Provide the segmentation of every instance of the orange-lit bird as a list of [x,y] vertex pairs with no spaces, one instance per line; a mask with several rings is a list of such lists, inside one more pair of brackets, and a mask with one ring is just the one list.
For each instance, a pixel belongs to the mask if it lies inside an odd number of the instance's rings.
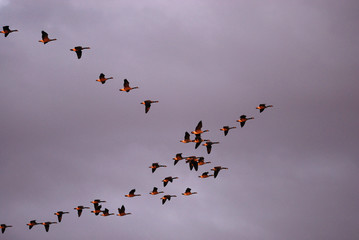
[[81,216],[83,209],[90,209],[90,207],[78,206],[77,207],[73,209],[77,210],[78,216],[79,218]]
[[182,195],[187,196],[189,196],[193,194],[197,194],[197,192],[191,192],[191,188],[187,188],[183,194],[182,192]]
[[168,176],[170,177],[167,177],[162,180],[164,186],[165,188],[169,181],[170,182],[172,183],[174,179],[178,179],[178,177],[174,177]]
[[124,79],[124,83],[123,86],[125,86],[121,89],[119,89],[119,91],[123,91],[128,92],[131,90],[136,89],[138,89],[138,87],[130,87],[129,85],[129,81],[126,79]]
[[246,115],[242,115],[239,117],[241,118],[236,121],[241,123],[240,124],[241,128],[245,125],[246,121],[249,120],[254,119],[254,117],[251,117],[247,118]]
[[215,144],[219,144],[219,142],[215,142],[207,141],[207,142],[203,144],[204,147],[205,145],[207,149],[207,153],[210,154],[211,153],[212,145]]
[[50,231],[49,230],[50,225],[53,224],[57,224],[57,222],[53,222],[47,221],[49,222],[43,222],[40,224],[44,225],[46,232]]
[[106,81],[110,79],[113,79],[113,77],[110,77],[106,78],[104,74],[105,73],[101,73],[99,76],[99,79],[95,80],[102,83],[103,84],[105,84]]
[[127,213],[125,212],[125,208],[123,204],[121,207],[122,208],[118,208],[118,212],[120,212],[116,215],[119,216],[124,216],[129,215],[132,213]]
[[13,227],[11,225],[1,224],[0,226],[2,234],[3,233],[4,233],[6,229],[6,228]]
[[207,178],[211,176],[215,176],[211,174],[209,176],[208,172],[203,172],[201,176],[197,176],[200,178]]
[[140,103],[145,105],[145,113],[147,113],[150,109],[152,103],[158,103],[159,101],[146,100]]
[[31,228],[36,225],[40,225],[42,223],[37,223],[36,220],[31,220],[30,222],[25,225],[29,226],[29,229],[33,229]]
[[63,214],[69,214],[69,212],[57,211],[59,212],[54,213],[54,216],[55,214],[58,218],[58,222],[61,222]]
[[170,201],[172,197],[178,197],[175,195],[165,195],[159,199],[162,199],[162,206],[166,201],[166,200]]
[[273,105],[259,104],[259,106],[255,108],[258,109],[259,109],[260,113],[264,111],[264,109],[271,107],[273,107]]
[[12,32],[16,32],[19,30],[10,30],[9,26],[3,26],[3,31],[0,31],[0,33],[3,33],[4,35],[4,37],[6,37]]
[[230,129],[233,129],[237,127],[235,127],[223,126],[223,128],[219,130],[224,131],[224,135],[225,137],[228,133]]
[[104,212],[100,215],[103,216],[107,216],[114,215],[114,213],[109,213],[109,211],[106,207],[102,212]]
[[228,169],[229,168],[218,166],[215,167],[210,170],[214,171],[214,178],[216,178],[220,170],[224,169]]
[[159,192],[157,187],[152,188],[154,189],[148,194],[155,195],[160,194],[161,193],[165,193],[162,191]]
[[76,52],[78,60],[79,59],[80,59],[82,55],[82,50],[86,49],[90,49],[90,47],[87,47],[77,46],[72,49],[69,50],[72,51]]
[[94,206],[94,210],[90,212],[93,213],[97,216],[100,215],[98,214],[102,212],[101,207],[102,209],[102,205],[98,205],[98,204]]
[[185,159],[185,158],[182,157],[182,153],[177,153],[175,157],[173,158],[174,162],[174,166],[175,165],[179,162],[178,161]]
[[202,130],[202,121],[200,121],[197,125],[194,131],[190,132],[193,134],[197,134],[195,135],[199,134],[210,131],[208,130]]
[[49,43],[47,42],[58,40],[56,39],[51,39],[48,37],[48,33],[47,33],[44,31],[42,31],[42,40],[39,40],[39,42],[41,42],[45,44]]
[[198,165],[201,165],[199,166],[211,163],[209,160],[209,162],[205,162],[204,159],[204,157],[199,157],[197,163],[198,161]]
[[133,189],[128,193],[130,194],[126,194],[125,197],[130,197],[141,196],[141,194],[135,194],[135,191],[137,190]]
[[187,132],[185,132],[184,140],[182,140],[179,142],[186,143],[193,142],[193,140],[190,140],[190,134]]
[[162,167],[168,167],[165,165],[159,165],[159,163],[152,163],[152,164],[149,168],[153,169],[152,170],[152,173],[154,173],[157,168]]

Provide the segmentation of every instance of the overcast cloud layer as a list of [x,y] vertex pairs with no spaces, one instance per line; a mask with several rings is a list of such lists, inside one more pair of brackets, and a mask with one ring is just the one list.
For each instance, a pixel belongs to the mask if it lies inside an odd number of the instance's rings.
[[[0,184],[0,224],[14,225],[0,237],[6,239],[185,239],[302,240],[306,239],[345,240],[359,239],[358,111],[359,43],[359,2],[354,0],[274,1],[178,1],[16,0],[0,1],[0,25],[20,30],[6,37],[0,36],[0,68],[2,84],[0,90]],[[91,206],[90,201],[96,198],[107,200],[103,205],[114,212],[123,204],[132,215],[124,217],[97,217],[85,210],[79,219],[73,208],[79,205]],[[200,120],[209,132],[203,134],[203,138],[219,141],[208,155],[203,145],[195,150],[193,143],[181,144],[185,131],[192,131]],[[184,156],[203,156],[212,164],[200,166],[198,172],[191,171],[182,160],[174,167],[172,158],[181,151]],[[47,234],[42,225],[29,230],[26,225],[30,220],[57,221],[53,213],[60,210],[71,212],[58,224],[52,226]],[[162,205],[160,197],[148,195],[154,186],[177,197]],[[230,168],[220,172],[217,178],[199,179],[198,175],[218,165]],[[124,77],[140,88],[127,93],[118,91],[122,86]],[[92,47],[84,52],[80,61],[69,49],[79,45]],[[42,29],[58,40],[44,45],[40,42]],[[140,102],[147,99],[158,100],[146,115]],[[241,129],[236,121],[242,113],[254,118]],[[115,78],[103,84],[95,81],[101,72]],[[225,138],[219,129],[224,125],[237,126]],[[160,180],[168,176],[180,177],[164,188]],[[255,109],[260,103],[273,104],[274,108],[266,109],[262,114]],[[154,162],[167,165],[152,174],[148,167]],[[143,196],[130,199],[123,197],[133,188]],[[180,195],[188,186],[199,194],[187,197]]]

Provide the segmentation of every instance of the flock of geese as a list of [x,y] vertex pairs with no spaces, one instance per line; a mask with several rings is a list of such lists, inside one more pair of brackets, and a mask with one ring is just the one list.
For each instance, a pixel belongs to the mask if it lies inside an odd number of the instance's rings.
[[[195,135],[195,138],[191,140],[191,136],[189,132],[185,131],[184,139],[179,142],[186,143],[195,143],[195,149],[197,149],[201,144],[206,147],[208,154],[211,154],[212,146],[220,142],[213,142],[208,139],[202,139],[201,135],[209,131],[210,130],[202,130],[202,121],[199,121],[195,129],[195,130],[190,133]],[[173,160],[175,166],[181,159],[188,163],[190,170],[198,171],[199,166],[212,163],[210,162],[205,162],[203,157],[192,156],[184,157],[183,158],[182,153],[177,153]],[[53,214],[57,216],[58,222],[47,221],[43,222],[38,222],[34,220],[29,221],[26,225],[31,229],[36,225],[43,225],[46,232],[48,232],[51,224],[61,223],[63,215],[68,214],[70,212],[58,211]],[[115,213],[110,213],[109,209],[106,208],[102,210],[102,203],[105,203],[106,201],[98,199],[89,202],[93,204],[93,210],[90,212],[98,216],[108,216],[115,215]],[[208,171],[204,172],[198,177],[203,179],[212,177],[216,178],[221,170],[228,169],[227,167],[215,166],[210,170],[214,172],[210,175]],[[138,87],[131,87],[128,80],[124,78],[123,88],[119,89],[119,91],[130,92],[131,90],[138,89]],[[70,50],[75,52],[79,60],[82,56],[82,50],[90,49],[90,47],[77,46]],[[240,123],[241,128],[243,128],[248,120],[254,119],[254,117],[248,117],[245,115],[241,115],[239,119],[235,121]],[[58,39],[50,39],[47,32],[42,31],[42,39],[38,41],[45,44]],[[145,105],[145,114],[149,111],[152,103],[158,103],[158,101],[146,100],[140,103]],[[179,177],[168,176],[162,180],[164,188],[169,182],[171,183]],[[7,26],[3,26],[3,31],[0,31],[6,38],[11,32],[16,32],[19,30],[12,30]],[[163,205],[167,200],[169,201],[174,197],[178,197],[175,195],[165,194],[160,198]],[[106,78],[104,73],[101,73],[96,81],[105,84],[107,80],[114,78],[112,77]],[[168,166],[164,165],[161,165],[157,162],[149,166],[153,173],[159,168]],[[74,208],[77,212],[78,217],[80,217],[84,209],[90,209],[90,207],[86,207],[81,205]],[[118,210],[117,216],[124,216],[132,214],[130,213],[126,213],[124,204]],[[237,128],[234,126],[232,127],[228,126],[224,126],[219,130],[224,132],[224,136],[227,136],[229,130]],[[274,107],[272,105],[260,104],[257,108],[261,114],[266,108]],[[141,194],[135,194],[136,189],[132,189],[125,197],[130,198],[141,196]],[[153,187],[153,190],[148,194],[153,195],[164,194],[163,190],[159,192],[157,187]],[[185,192],[181,195],[188,196],[198,193],[196,192],[191,192],[191,188],[186,188]],[[1,224],[0,227],[3,234],[6,228],[12,227],[11,225]]]

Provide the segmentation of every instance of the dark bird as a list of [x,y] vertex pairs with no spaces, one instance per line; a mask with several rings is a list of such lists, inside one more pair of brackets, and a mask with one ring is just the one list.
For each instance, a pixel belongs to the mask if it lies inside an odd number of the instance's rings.
[[145,113],[147,113],[150,109],[152,103],[158,103],[159,101],[146,100],[140,103],[145,105]]
[[102,212],[101,207],[102,209],[102,205],[95,204],[97,205],[94,206],[94,210],[90,212],[93,213],[97,216],[100,215],[98,214]]
[[203,141],[211,141],[208,139],[203,139],[201,138],[201,134],[196,134],[195,140],[193,141],[195,144],[195,149],[197,149]]
[[258,109],[259,109],[260,113],[264,111],[264,109],[271,107],[273,107],[273,105],[267,105],[266,107],[266,104],[259,104],[259,106],[255,108]]
[[198,171],[198,158],[195,156],[191,156],[186,158],[186,163],[190,164],[189,165],[190,170],[192,170],[194,167],[195,171]]
[[0,226],[2,234],[3,233],[4,233],[6,229],[6,228],[11,227],[13,227],[11,225],[1,224]]
[[54,213],[55,216],[56,214],[58,218],[58,222],[61,222],[63,214],[69,214],[69,212],[57,211],[59,212]]
[[129,215],[132,213],[127,213],[125,212],[125,208],[123,204],[121,208],[118,208],[118,212],[120,212],[116,215],[118,216],[122,216]]
[[162,167],[168,167],[165,165],[160,165],[157,163],[152,163],[152,164],[149,168],[153,169],[152,170],[152,173],[154,173],[157,168]]
[[98,204],[102,202],[107,202],[99,199],[94,199],[94,200],[89,203],[93,203],[94,205],[95,210],[97,208],[95,207],[99,205]]
[[100,215],[103,216],[107,216],[114,215],[114,213],[109,213],[109,211],[106,207],[105,210],[101,211],[104,212]]
[[86,49],[90,49],[90,47],[87,47],[77,46],[72,49],[69,50],[72,51],[76,52],[78,59],[80,59],[82,55],[82,50]]
[[199,166],[203,165],[211,163],[212,162],[204,162],[204,157],[199,157],[197,163],[198,161],[198,165],[201,165]]
[[212,145],[215,144],[219,144],[219,142],[215,142],[207,141],[207,142],[203,144],[204,147],[205,145],[207,149],[207,153],[210,154],[211,153]]
[[247,118],[246,115],[242,115],[239,117],[241,118],[236,121],[241,123],[240,124],[241,128],[245,125],[246,121],[249,120],[254,119],[254,117]]
[[106,81],[110,79],[113,79],[113,77],[111,77],[105,78],[105,76],[102,72],[99,76],[99,79],[95,80],[102,83],[103,84],[105,84]]
[[230,129],[233,129],[237,127],[235,127],[223,126],[223,128],[219,130],[224,131],[224,135],[225,137],[228,133]]
[[138,89],[138,87],[130,87],[129,85],[129,81],[126,79],[124,79],[124,83],[123,86],[125,86],[121,89],[119,89],[119,91],[123,91],[128,92],[131,90],[136,89]]
[[46,232],[50,231],[49,230],[50,225],[53,224],[57,224],[57,222],[51,222],[47,221],[49,222],[43,222],[40,224],[44,225]]
[[214,178],[216,178],[220,170],[224,169],[228,169],[229,168],[218,166],[217,166],[212,169],[210,170],[214,171]]
[[41,224],[42,223],[37,223],[36,220],[31,220],[30,222],[25,225],[29,226],[29,228],[30,230],[33,226]]
[[77,210],[78,214],[78,217],[80,217],[82,213],[83,209],[91,209],[89,207],[79,206],[73,209]]
[[187,188],[185,192],[181,194],[187,196],[194,194],[197,194],[197,192],[191,192],[191,188]]
[[190,134],[187,132],[185,132],[184,140],[182,140],[179,142],[186,143],[193,142],[193,140],[190,140]]
[[209,172],[206,172],[202,173],[202,175],[197,177],[202,178],[207,178],[211,176],[215,176],[211,174],[210,176],[208,173]]
[[169,183],[167,182],[171,182],[172,183],[174,179],[178,179],[178,177],[174,177],[168,176],[170,177],[166,177],[166,178],[162,180],[164,187]]
[[49,43],[47,42],[58,40],[56,39],[51,39],[48,37],[48,33],[47,33],[44,31],[42,31],[42,40],[39,40],[39,42],[41,42],[45,44]]
[[137,190],[133,189],[129,192],[130,193],[124,196],[126,197],[130,197],[141,196],[141,194],[135,194],[135,191]]
[[10,30],[9,26],[3,26],[3,31],[0,31],[0,33],[4,33],[4,37],[6,37],[12,32],[16,32],[19,30]]
[[163,195],[165,196],[161,197],[162,201],[162,206],[166,201],[166,200],[170,201],[171,199],[171,197],[176,197],[176,195]]
[[174,163],[175,166],[178,162],[179,161],[185,159],[182,157],[182,153],[177,153],[175,157],[174,159],[173,157]]
[[200,121],[197,125],[195,129],[195,131],[190,132],[193,134],[197,134],[195,135],[199,134],[210,131],[208,130],[201,130],[202,128],[202,121]]
[[165,193],[162,191],[158,192],[158,188],[156,187],[154,187],[152,191],[153,192],[151,192],[148,194],[155,195],[162,193]]

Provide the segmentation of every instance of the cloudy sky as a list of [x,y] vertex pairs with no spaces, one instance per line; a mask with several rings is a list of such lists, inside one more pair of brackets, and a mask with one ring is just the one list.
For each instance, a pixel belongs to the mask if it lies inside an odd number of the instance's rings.
[[[53,0],[0,0],[0,25],[20,30],[6,37],[0,36],[0,68],[2,84],[0,90],[0,183],[0,223],[11,225],[1,239],[116,239],[188,239],[301,240],[305,239],[352,240],[359,238],[358,112],[359,42],[359,4],[356,0],[272,1],[251,0],[225,1],[209,0],[177,1]],[[103,206],[114,212],[123,204],[132,215],[124,217],[97,217],[85,210],[79,219],[74,208],[79,205],[91,206],[90,201],[96,198],[106,200]],[[205,148],[179,142],[187,131],[192,131],[200,120],[208,131],[203,137],[221,143],[213,146],[212,153],[208,155]],[[174,167],[172,158],[177,154],[202,156],[213,163],[199,167],[199,172],[191,171],[182,160]],[[58,225],[51,225],[48,234],[41,225],[28,230],[26,223],[34,219],[40,222],[57,220],[53,213],[60,210],[69,212]],[[177,197],[162,205],[159,196],[148,195],[154,186]],[[198,175],[218,165],[230,168],[220,172],[217,178],[199,179]],[[127,93],[121,91],[124,77],[140,88]],[[39,42],[42,29],[58,40],[45,45]],[[80,61],[69,49],[79,45],[92,48],[84,51]],[[140,102],[147,99],[158,100],[146,115]],[[236,121],[243,114],[255,117],[241,129]],[[103,84],[95,81],[102,72],[115,78]],[[168,165],[152,174],[148,167],[154,162]],[[168,176],[180,177],[164,188],[160,180]],[[260,103],[273,104],[274,108],[266,109],[262,114],[255,109]],[[224,125],[237,126],[225,137],[219,129]],[[143,196],[130,199],[123,197],[133,188]],[[199,194],[187,197],[180,195],[188,186]]]

